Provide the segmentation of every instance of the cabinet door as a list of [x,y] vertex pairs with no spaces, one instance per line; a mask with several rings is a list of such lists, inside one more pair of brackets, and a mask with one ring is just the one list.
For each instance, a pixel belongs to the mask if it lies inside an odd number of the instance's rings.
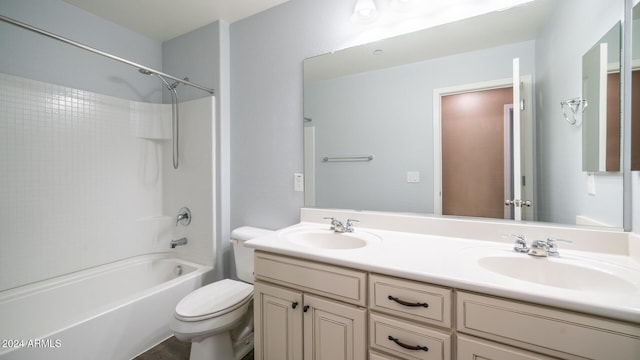
[[366,332],[366,309],[334,301],[311,295],[305,294],[304,299],[305,310],[304,319],[304,344],[305,360],[365,360],[367,355]]
[[475,360],[479,359],[488,360],[552,360],[556,359],[531,352],[492,342],[461,335],[458,335],[458,351],[457,360]]
[[255,360],[302,360],[302,315],[303,309],[301,292],[257,282],[254,285],[254,296]]

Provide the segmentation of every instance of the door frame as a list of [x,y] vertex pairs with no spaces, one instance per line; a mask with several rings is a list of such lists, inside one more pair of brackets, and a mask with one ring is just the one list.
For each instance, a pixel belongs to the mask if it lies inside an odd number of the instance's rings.
[[[434,213],[442,216],[442,125],[441,102],[443,96],[486,90],[513,87],[513,78],[504,78],[494,80],[433,89],[433,133],[434,155]],[[523,200],[532,200],[532,207],[522,209],[522,220],[535,220],[535,206],[534,197],[536,184],[533,169],[535,157],[533,150],[534,138],[532,88],[532,76],[528,74],[520,76],[521,84],[521,97],[524,101],[524,109],[521,114],[522,132],[526,135],[522,139],[522,174],[526,181],[522,188]]]

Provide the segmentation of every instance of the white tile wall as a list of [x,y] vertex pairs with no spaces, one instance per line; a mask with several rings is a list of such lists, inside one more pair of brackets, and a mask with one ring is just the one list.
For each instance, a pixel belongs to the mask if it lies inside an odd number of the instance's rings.
[[165,251],[171,236],[172,219],[162,214],[162,143],[166,142],[169,117],[170,106],[135,102],[12,76],[0,73],[0,291],[28,283],[123,258],[156,251]]

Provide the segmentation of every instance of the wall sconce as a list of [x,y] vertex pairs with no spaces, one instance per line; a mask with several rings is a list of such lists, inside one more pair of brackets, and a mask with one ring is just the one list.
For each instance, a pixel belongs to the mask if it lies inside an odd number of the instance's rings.
[[[588,104],[587,100],[579,97],[578,98],[574,98],[561,101],[561,107],[563,114],[565,120],[571,125],[575,126],[579,126],[581,122],[583,112],[587,108]],[[565,109],[567,106],[571,109],[572,115],[571,119],[566,115]]]
[[354,12],[351,18],[351,22],[355,24],[366,24],[374,22],[378,16],[378,12],[376,8],[375,4],[373,0],[357,0],[355,7]]

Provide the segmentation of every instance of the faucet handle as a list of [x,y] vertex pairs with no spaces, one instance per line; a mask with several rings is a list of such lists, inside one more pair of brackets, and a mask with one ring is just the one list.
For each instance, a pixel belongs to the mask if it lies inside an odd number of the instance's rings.
[[548,246],[547,251],[549,256],[559,256],[556,243],[558,241],[568,243],[573,243],[573,241],[568,240],[549,237],[546,241]]
[[353,226],[353,222],[359,222],[361,221],[354,219],[349,219],[351,218],[347,219],[345,226],[345,232],[353,232],[354,230]]
[[521,253],[526,253],[530,250],[528,246],[527,245],[525,236],[522,234],[510,234],[506,235],[506,234],[502,236],[505,238],[515,239],[515,242],[516,246],[514,246],[514,251]]
[[336,230],[336,226],[341,227],[342,227],[342,223],[340,221],[333,217],[325,217],[322,219],[331,220],[330,225],[330,230]]
[[191,213],[190,209],[186,207],[182,207],[179,211],[176,221],[176,228],[178,224],[181,224],[185,226],[189,225],[192,219]]

